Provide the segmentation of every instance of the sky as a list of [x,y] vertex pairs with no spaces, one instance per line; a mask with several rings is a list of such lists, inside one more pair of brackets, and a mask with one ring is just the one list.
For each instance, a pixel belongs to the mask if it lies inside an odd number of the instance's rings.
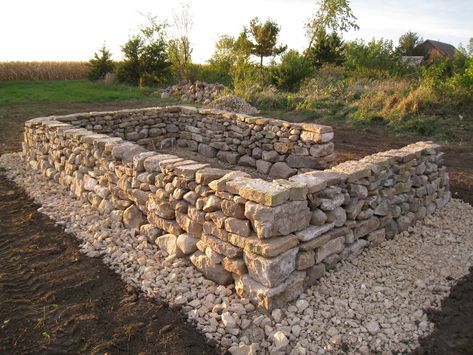
[[[0,0],[0,61],[17,60],[25,61],[34,60],[89,60],[105,41],[116,60],[121,58],[120,47],[146,20],[143,14],[150,13],[171,23],[173,16],[183,3],[189,3],[193,22],[191,37],[193,48],[193,62],[204,63],[211,57],[216,40],[223,34],[237,35],[253,17],[258,16],[263,20],[271,18],[281,26],[280,43],[302,51],[307,44],[304,25],[317,9],[316,0],[190,0],[184,1],[162,0]],[[418,32],[423,38],[443,41],[458,46],[461,42],[465,46],[473,35],[473,0],[351,0],[352,13],[358,18],[359,31],[351,31],[343,35],[346,40],[379,38],[392,39],[396,44],[400,35],[408,31]]]

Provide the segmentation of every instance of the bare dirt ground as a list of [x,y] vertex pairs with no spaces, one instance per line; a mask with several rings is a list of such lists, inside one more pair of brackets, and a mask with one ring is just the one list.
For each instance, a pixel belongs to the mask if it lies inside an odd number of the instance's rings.
[[[193,327],[186,323],[177,310],[171,310],[164,305],[136,294],[98,260],[81,255],[74,237],[65,233],[51,221],[36,211],[38,207],[13,184],[0,177],[0,353],[127,353],[210,354],[216,352]],[[436,326],[435,333],[421,341],[422,346],[414,353],[419,354],[473,354],[473,272],[458,283],[444,303],[441,311],[429,311],[429,318]],[[137,100],[95,104],[71,104],[59,106],[52,104],[35,105],[0,109],[0,154],[21,150],[22,126],[27,119],[45,115],[142,107],[143,103]],[[336,148],[339,162],[359,158],[376,152],[400,147],[416,140],[367,129],[357,130],[335,125]],[[473,148],[451,144],[444,149],[451,179],[451,188],[455,196],[473,204]]]
[[160,302],[146,298],[124,284],[119,277],[104,265],[99,258],[90,258],[80,253],[77,241],[74,236],[64,233],[61,227],[55,226],[53,221],[36,211],[38,207],[19,187],[0,176],[0,354],[39,353],[70,354],[74,353],[193,354],[216,354],[217,350],[205,342],[205,338],[190,325],[178,311],[170,309]]

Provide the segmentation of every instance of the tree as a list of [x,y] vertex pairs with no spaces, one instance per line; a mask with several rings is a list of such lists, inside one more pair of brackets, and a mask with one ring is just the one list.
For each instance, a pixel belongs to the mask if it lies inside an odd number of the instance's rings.
[[305,61],[303,56],[297,51],[292,49],[282,55],[281,61],[280,65],[276,65],[271,68],[272,79],[278,88],[293,91],[297,89],[302,81],[310,74],[313,69],[308,61]]
[[473,38],[472,36],[469,40],[469,43],[467,45],[467,49],[469,56],[473,57]]
[[181,4],[179,12],[174,12],[173,21],[175,35],[173,39],[169,41],[168,50],[173,69],[177,76],[182,80],[189,80],[190,74],[190,70],[191,58],[193,50],[190,38],[190,34],[193,26],[193,22],[190,13],[190,4]]
[[326,63],[338,65],[342,64],[344,60],[344,44],[337,32],[333,32],[328,35],[325,29],[320,29],[316,34],[312,46],[306,51],[305,56],[314,66],[319,67]]
[[322,29],[328,32],[338,32],[336,33],[346,32],[351,29],[358,30],[359,26],[356,24],[357,19],[353,14],[351,9],[349,0],[318,0],[319,7],[316,13],[306,24],[307,34],[309,38],[309,49]]
[[94,53],[94,57],[90,60],[88,64],[89,70],[89,79],[93,81],[104,79],[104,78],[107,73],[112,73],[114,69],[114,63],[112,59],[110,51],[107,48],[105,44],[103,44],[98,53]]
[[277,23],[269,19],[264,23],[261,23],[257,16],[250,21],[249,27],[244,30],[251,44],[251,54],[260,57],[260,64],[262,67],[264,57],[274,56],[283,53],[287,48],[287,46],[277,46],[277,42],[280,30],[280,28]]
[[399,39],[399,43],[397,49],[396,47],[396,52],[404,56],[411,56],[415,55],[415,50],[417,46],[423,43],[423,40],[418,33],[413,32],[409,31],[402,35]]
[[138,34],[131,37],[122,47],[122,51],[124,55],[124,60],[119,66],[117,70],[117,77],[119,81],[134,85],[146,86],[164,82],[169,76],[169,70],[170,64],[167,49],[167,43],[165,31],[167,24],[164,22],[158,23],[155,16],[147,15],[149,23],[147,26],[141,26]]

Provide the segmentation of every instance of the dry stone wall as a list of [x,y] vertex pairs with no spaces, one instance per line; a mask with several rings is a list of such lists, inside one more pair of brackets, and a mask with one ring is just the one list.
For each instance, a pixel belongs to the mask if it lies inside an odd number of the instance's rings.
[[173,106],[168,107],[81,114],[61,117],[62,121],[100,133],[116,136],[138,144],[150,150],[158,150],[178,145],[208,158],[216,158],[225,163],[253,168],[260,173],[276,178],[287,178],[299,172],[327,168],[336,158],[332,141],[334,135],[331,127],[322,125],[291,123],[285,121],[209,109],[198,109],[193,107]]
[[[124,226],[148,237],[168,256],[168,262],[178,258],[186,258],[209,279],[224,285],[234,283],[236,292],[266,309],[271,309],[297,297],[305,288],[312,285],[340,260],[355,258],[368,246],[377,244],[392,237],[447,203],[450,198],[448,178],[439,146],[431,142],[421,142],[396,150],[375,154],[358,161],[349,161],[326,170],[301,172],[286,179],[265,180],[253,178],[246,173],[213,168],[206,164],[146,149],[140,140],[151,137],[136,137],[135,142],[124,141],[120,136],[143,129],[164,128],[163,138],[189,141],[188,126],[201,129],[194,133],[206,138],[211,124],[209,112],[182,108],[157,108],[113,113],[95,113],[33,119],[25,124],[24,153],[29,165],[68,188],[79,198],[122,222]],[[303,136],[319,137],[326,133],[307,130],[306,126],[268,121],[258,126],[261,119],[217,113],[228,118],[212,123],[226,127],[233,126],[257,132],[271,132],[279,138],[279,133],[265,127],[287,128],[283,132],[299,131],[300,147],[309,150],[321,144],[303,141]],[[168,126],[173,119],[178,131],[169,133]],[[262,140],[277,141],[263,135]],[[184,116],[176,119],[176,112]],[[232,128],[222,132],[235,132]]]

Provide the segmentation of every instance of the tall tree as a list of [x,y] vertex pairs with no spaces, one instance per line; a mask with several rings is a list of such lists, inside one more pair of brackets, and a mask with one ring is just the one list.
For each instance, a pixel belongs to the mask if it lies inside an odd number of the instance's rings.
[[417,33],[410,31],[408,31],[399,38],[399,43],[397,49],[396,47],[396,52],[401,55],[406,56],[411,56],[415,55],[415,50],[417,46],[423,43],[423,40],[421,36]]
[[179,10],[174,12],[173,17],[174,38],[169,41],[169,55],[173,68],[177,75],[182,80],[189,80],[191,59],[193,48],[190,39],[190,35],[193,25],[192,15],[191,17],[189,2],[184,4],[181,4]]
[[469,55],[473,57],[473,38],[472,36],[469,40],[469,43],[467,45],[467,50]]
[[250,53],[260,58],[260,64],[262,67],[264,57],[274,56],[283,53],[287,48],[287,46],[277,45],[280,28],[277,23],[270,19],[269,19],[264,23],[261,22],[257,16],[251,20],[248,28],[244,28],[252,47]]
[[312,18],[306,23],[307,34],[309,38],[309,44],[308,48],[310,48],[322,29],[328,33],[333,32],[340,33],[349,31],[351,29],[358,30],[359,26],[356,24],[357,19],[352,12],[349,0],[318,0],[319,8]]

